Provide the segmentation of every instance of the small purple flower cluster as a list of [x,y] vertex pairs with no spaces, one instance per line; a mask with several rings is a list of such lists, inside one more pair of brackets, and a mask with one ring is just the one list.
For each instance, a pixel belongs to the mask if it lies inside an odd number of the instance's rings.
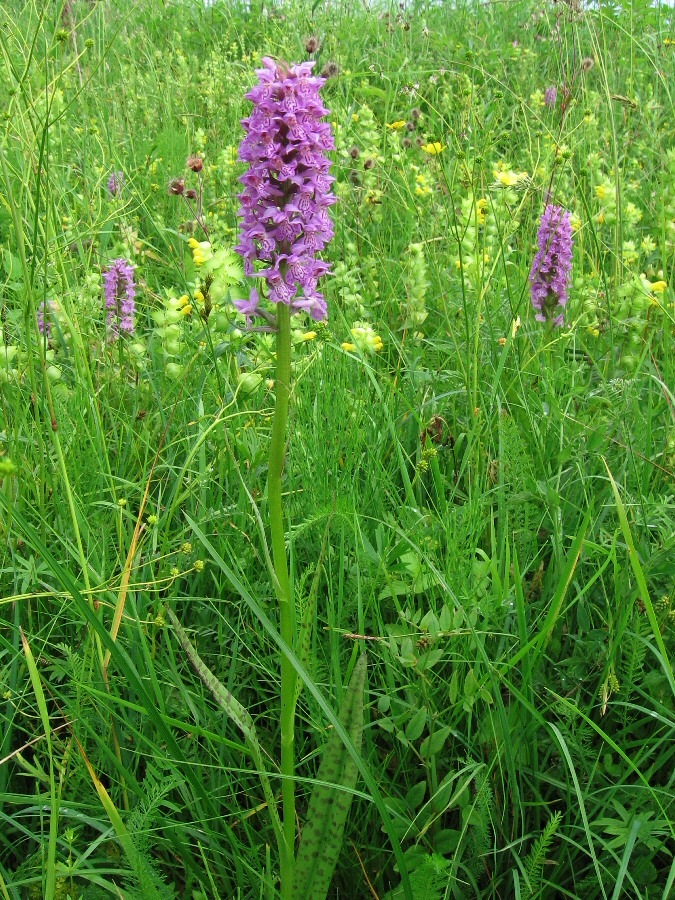
[[37,312],[37,322],[38,330],[41,335],[46,336],[48,341],[51,337],[51,331],[52,325],[50,321],[45,319],[45,315],[46,309],[51,311],[51,305],[48,301],[46,305],[44,301],[42,301],[39,306]]
[[125,183],[124,173],[120,171],[113,171],[110,175],[107,184],[107,188],[110,194],[114,197],[118,196],[121,192]]
[[572,266],[572,254],[573,242],[570,213],[561,207],[548,204],[542,216],[537,236],[538,248],[531,269],[530,278],[532,305],[537,312],[535,319],[541,322],[551,322],[556,326],[562,326],[564,319],[564,310],[567,300],[567,289]]
[[544,98],[544,102],[546,106],[550,108],[554,108],[556,104],[557,96],[557,89],[554,85],[546,89]]
[[116,340],[122,332],[133,334],[135,329],[134,322],[135,304],[134,299],[136,291],[133,266],[121,257],[113,260],[108,268],[104,273],[104,284],[105,306],[108,311],[107,318],[110,340]]
[[[245,274],[266,280],[272,303],[285,303],[294,312],[307,312],[315,320],[325,319],[327,311],[325,299],[317,289],[318,279],[329,271],[329,264],[314,257],[333,237],[333,226],[327,210],[336,201],[329,188],[335,179],[328,174],[330,162],[325,153],[335,148],[329,124],[320,120],[329,113],[321,102],[319,91],[326,79],[311,75],[312,61],[290,66],[263,57],[263,68],[257,71],[259,81],[245,96],[255,105],[252,114],[241,121],[246,133],[239,149],[239,158],[249,164],[248,171],[238,179],[244,186],[239,214],[243,219],[242,233],[236,249],[244,258]],[[234,303],[249,318],[259,311],[258,291],[252,291],[250,299]],[[254,263],[258,260],[268,263],[266,268],[254,272]]]

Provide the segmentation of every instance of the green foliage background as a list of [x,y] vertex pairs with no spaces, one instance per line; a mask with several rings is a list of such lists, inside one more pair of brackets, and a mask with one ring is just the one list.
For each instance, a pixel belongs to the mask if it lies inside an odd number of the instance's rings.
[[[323,699],[337,711],[361,648],[369,655],[362,758],[382,790],[377,800],[358,782],[330,897],[405,897],[392,842],[403,850],[414,899],[480,897],[664,898],[675,885],[674,482],[673,250],[675,241],[674,42],[672,11],[640,3],[584,9],[572,3],[425,4],[369,10],[364,4],[140,2],[27,2],[1,4],[0,363],[0,889],[1,897],[273,897],[277,888],[272,829],[248,749],[190,668],[164,612],[172,607],[206,663],[256,722],[274,791],[279,792],[276,609],[265,565],[265,483],[275,361],[270,336],[245,332],[225,296],[205,323],[194,291],[200,283],[186,239],[204,239],[186,206],[165,187],[184,173],[187,154],[203,156],[204,213],[214,248],[235,244],[239,124],[261,55],[304,60],[306,38],[318,36],[317,67],[338,66],[322,92],[334,123],[336,192],[328,325],[304,341],[311,323],[299,323],[286,483],[292,580],[301,611],[318,570],[317,621],[308,670]],[[548,191],[575,221],[574,270],[565,327],[549,333],[533,320],[527,283],[538,223]],[[100,271],[119,255],[133,261],[139,286],[135,341],[106,343]],[[315,695],[303,692],[296,743],[302,818],[330,729]],[[194,308],[167,332],[166,310],[183,294]],[[47,343],[34,324],[40,303],[52,311],[52,336]],[[111,172],[123,172],[126,186],[115,198],[105,188]],[[555,109],[542,105],[551,84],[559,90]],[[116,608],[123,613],[116,641],[109,638]],[[419,146],[439,141],[444,150],[431,156]]]

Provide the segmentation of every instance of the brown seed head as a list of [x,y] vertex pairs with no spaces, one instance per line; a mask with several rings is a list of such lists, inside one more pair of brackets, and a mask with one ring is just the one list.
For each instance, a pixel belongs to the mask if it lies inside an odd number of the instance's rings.
[[331,61],[326,64],[321,71],[321,77],[328,79],[335,78],[339,73],[339,68],[337,63]]
[[315,36],[310,36],[305,43],[305,49],[308,54],[313,54],[317,52],[320,48],[320,44],[319,39]]
[[591,57],[587,57],[583,59],[581,65],[582,71],[587,72],[591,70],[594,67],[595,63],[594,59]]
[[188,189],[185,193],[186,198],[190,200],[194,200],[197,199],[197,191],[194,189]]
[[360,155],[360,152],[358,147],[354,146],[350,149],[349,154],[352,159],[358,159]]
[[185,188],[185,184],[183,179],[179,178],[175,178],[170,181],[168,187],[168,191],[169,195],[178,196],[184,194]]
[[367,158],[364,162],[363,164],[364,170],[369,170],[373,168],[375,164],[374,160],[371,158]]
[[196,155],[188,157],[186,161],[186,168],[187,168],[196,173],[199,173],[203,168],[203,162],[202,158]]

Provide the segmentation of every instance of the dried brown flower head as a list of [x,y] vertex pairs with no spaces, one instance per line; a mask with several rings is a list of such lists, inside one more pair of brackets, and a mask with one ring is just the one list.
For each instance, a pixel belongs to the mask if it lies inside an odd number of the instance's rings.
[[326,63],[326,64],[321,71],[321,77],[328,79],[335,78],[339,73],[339,68],[336,62],[331,61]]

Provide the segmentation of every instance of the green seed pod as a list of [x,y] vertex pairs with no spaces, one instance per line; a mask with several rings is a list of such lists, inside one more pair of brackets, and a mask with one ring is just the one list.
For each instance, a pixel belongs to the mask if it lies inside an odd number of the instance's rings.
[[264,377],[254,372],[246,372],[240,374],[238,378],[238,387],[243,393],[250,394],[254,393],[262,383]]
[[172,380],[177,380],[181,375],[183,370],[183,366],[175,363],[170,362],[165,365],[165,375]]

